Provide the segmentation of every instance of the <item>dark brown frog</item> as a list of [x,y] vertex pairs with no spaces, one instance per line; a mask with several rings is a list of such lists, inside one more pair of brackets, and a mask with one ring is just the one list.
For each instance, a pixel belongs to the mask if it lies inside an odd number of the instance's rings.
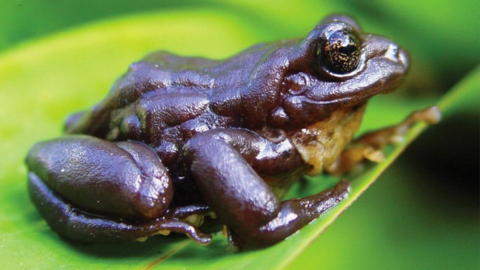
[[[321,172],[344,173],[366,158],[374,160],[388,140],[404,132],[397,127],[372,133],[362,139],[351,141],[360,124],[368,99],[375,95],[391,91],[400,83],[408,68],[407,54],[391,41],[385,38],[363,33],[353,20],[344,16],[331,16],[319,23],[306,38],[258,45],[226,60],[211,60],[200,58],[185,58],[165,52],[157,52],[130,66],[128,73],[118,80],[107,97],[89,111],[73,115],[66,123],[66,135],[60,138],[36,144],[29,153],[26,160],[29,170],[29,191],[33,202],[55,232],[64,237],[85,242],[120,242],[142,240],[155,234],[184,233],[203,245],[211,241],[211,236],[198,229],[205,215],[213,216],[228,228],[230,242],[239,247],[255,248],[275,244],[300,229],[348,195],[349,183],[343,180],[333,188],[311,197],[283,201],[279,199],[290,185],[306,174],[317,174]],[[361,154],[357,147],[346,146],[363,144]],[[416,120],[411,117],[403,126]]]

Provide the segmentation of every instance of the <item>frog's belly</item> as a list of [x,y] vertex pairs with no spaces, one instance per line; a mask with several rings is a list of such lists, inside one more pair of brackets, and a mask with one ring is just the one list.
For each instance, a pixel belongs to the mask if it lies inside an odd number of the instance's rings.
[[366,104],[354,109],[350,108],[335,112],[328,118],[320,122],[315,123],[295,133],[291,136],[291,140],[304,161],[311,166],[308,172],[311,175],[320,173],[324,167],[327,167],[334,163],[337,158],[345,147],[351,140],[358,129],[360,125],[363,114],[365,110]]

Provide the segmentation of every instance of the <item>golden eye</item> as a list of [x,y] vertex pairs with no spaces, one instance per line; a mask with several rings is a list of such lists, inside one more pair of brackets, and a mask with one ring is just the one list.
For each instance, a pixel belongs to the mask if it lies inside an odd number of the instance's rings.
[[360,59],[361,47],[359,39],[354,34],[344,30],[338,30],[329,35],[320,52],[322,55],[323,63],[324,67],[334,73],[343,74],[352,72],[356,69],[359,63]]

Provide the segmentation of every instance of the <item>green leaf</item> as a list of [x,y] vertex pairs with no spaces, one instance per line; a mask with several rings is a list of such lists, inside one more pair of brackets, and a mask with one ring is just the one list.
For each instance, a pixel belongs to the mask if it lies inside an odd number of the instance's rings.
[[[328,226],[370,186],[382,171],[386,169],[401,152],[427,126],[418,123],[407,135],[405,142],[387,149],[388,160],[381,164],[372,165],[363,174],[349,178],[352,182],[352,191],[348,199],[285,241],[268,249],[233,254],[226,251],[226,238],[216,234],[213,243],[208,246],[199,246],[183,236],[158,237],[149,239],[146,243],[136,243],[121,245],[98,245],[80,246],[70,244],[60,239],[50,230],[29,201],[26,191],[26,170],[23,164],[23,158],[30,147],[39,140],[60,136],[62,121],[68,113],[91,106],[103,97],[112,83],[133,60],[141,58],[146,52],[165,47],[185,55],[201,55],[207,53],[209,57],[221,58],[240,50],[257,41],[262,39],[262,32],[253,30],[253,26],[230,15],[209,10],[191,12],[152,14],[107,21],[57,35],[10,50],[0,56],[0,115],[0,154],[0,260],[4,269],[43,269],[62,268],[129,269],[133,268],[148,269],[159,267],[174,269],[186,268],[233,269],[254,268],[277,269],[286,267]],[[368,112],[365,129],[374,127],[379,122],[392,124],[406,115],[411,109],[425,106],[431,101],[422,101],[413,105],[408,99],[396,99],[396,105],[386,111],[384,97],[372,102]],[[479,78],[477,71],[465,85],[461,85],[441,103],[445,110],[459,106],[459,101],[476,93]],[[304,196],[332,186],[339,178],[322,177],[308,180],[306,187],[298,185],[291,189],[289,196]],[[382,120],[369,123],[368,118],[378,118],[380,114]]]

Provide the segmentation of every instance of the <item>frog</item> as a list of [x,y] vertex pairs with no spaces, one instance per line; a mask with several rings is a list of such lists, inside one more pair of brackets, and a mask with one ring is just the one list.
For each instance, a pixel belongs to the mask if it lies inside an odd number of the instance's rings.
[[81,243],[117,243],[143,241],[155,235],[168,235],[172,232],[184,234],[200,244],[209,244],[213,235],[201,226],[207,218],[224,227],[229,243],[238,250],[264,248],[275,244],[292,235],[347,198],[350,191],[349,181],[341,180],[333,187],[308,197],[281,200],[287,190],[305,175],[344,174],[369,161],[381,162],[384,147],[405,134],[410,126],[419,121],[434,123],[439,120],[439,111],[434,107],[411,115],[398,125],[374,131],[355,139],[368,102],[375,95],[392,92],[401,84],[409,68],[409,57],[405,50],[386,37],[364,33],[353,18],[343,15],[331,15],[320,21],[306,37],[258,44],[224,60],[180,56],[166,51],[157,51],[130,65],[128,71],[115,82],[107,96],[92,108],[72,115],[65,121],[64,136],[36,143],[27,154],[28,190],[31,200],[53,231],[63,238]]

